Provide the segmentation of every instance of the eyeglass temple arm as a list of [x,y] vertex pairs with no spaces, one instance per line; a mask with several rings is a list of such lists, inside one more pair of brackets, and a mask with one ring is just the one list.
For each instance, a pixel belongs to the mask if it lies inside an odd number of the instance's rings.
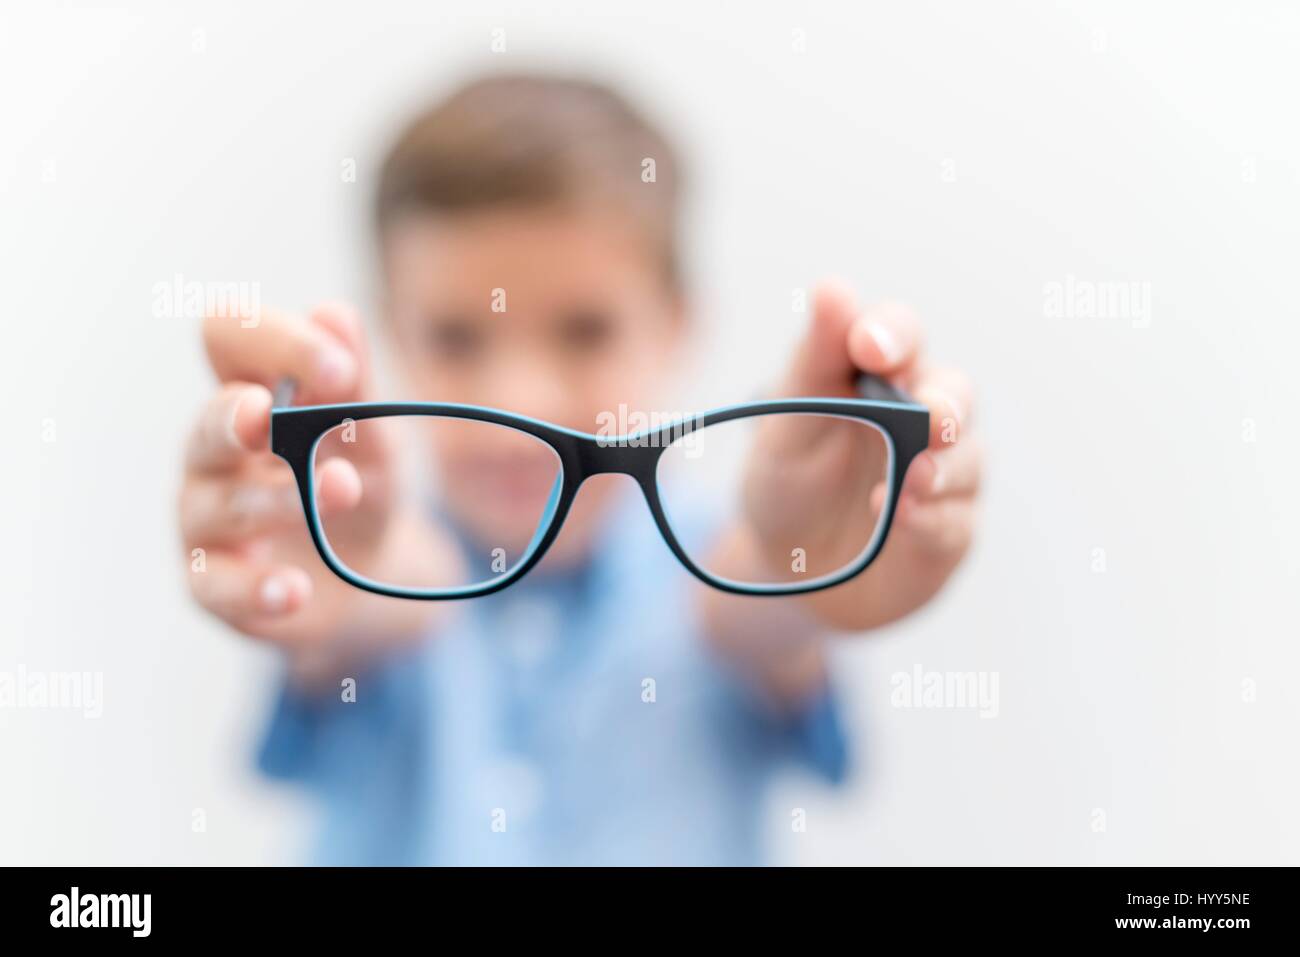
[[914,399],[882,378],[866,373],[859,373],[856,382],[856,387],[859,397],[870,400],[894,402],[908,404],[916,404]]
[[289,376],[278,380],[272,392],[272,408],[286,408],[292,405],[296,390],[296,381]]

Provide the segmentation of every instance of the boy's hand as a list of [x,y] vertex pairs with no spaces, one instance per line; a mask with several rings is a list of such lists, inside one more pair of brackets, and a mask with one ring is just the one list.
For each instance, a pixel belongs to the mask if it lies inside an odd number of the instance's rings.
[[[190,566],[190,588],[199,604],[243,633],[295,647],[320,646],[334,637],[354,619],[357,606],[367,596],[338,579],[324,566],[311,542],[291,469],[269,451],[270,388],[283,377],[294,378],[302,404],[364,401],[371,396],[367,350],[360,318],[346,306],[319,306],[305,321],[265,309],[256,318],[223,315],[207,317],[202,330],[208,358],[222,385],[198,417],[189,440],[179,504],[180,528]],[[383,530],[387,525],[383,490],[390,479],[392,452],[383,441],[367,442],[366,458],[326,459],[318,470],[318,498],[323,515],[347,510],[377,509],[374,521],[358,524]]]
[[[880,555],[865,572],[841,586],[806,596],[805,603],[824,624],[858,631],[886,623],[917,609],[938,591],[962,558],[973,536],[982,453],[968,434],[972,407],[970,383],[961,372],[932,365],[923,355],[921,325],[907,307],[889,304],[859,309],[846,289],[826,284],[817,292],[811,325],[787,373],[779,396],[854,396],[854,379],[860,370],[894,381],[931,412],[930,447],[910,465],[890,532]],[[792,492],[787,481],[765,497],[762,481],[747,486],[746,505],[755,519],[766,513],[780,513],[785,522],[835,535],[837,516],[825,514],[824,503],[854,499],[842,485],[864,480],[860,472],[835,468],[832,474],[805,474],[806,492]],[[882,482],[871,493],[870,508],[877,515],[885,496]],[[761,549],[762,523],[751,519],[748,524]],[[862,544],[855,538],[841,550],[854,553]],[[820,461],[814,450],[803,450],[808,462]],[[839,436],[828,429],[822,441],[833,441]],[[838,461],[830,455],[819,457],[824,462]]]

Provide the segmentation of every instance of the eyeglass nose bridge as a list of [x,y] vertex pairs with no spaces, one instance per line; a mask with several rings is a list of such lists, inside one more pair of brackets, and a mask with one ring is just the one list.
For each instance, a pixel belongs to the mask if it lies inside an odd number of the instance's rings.
[[642,482],[653,477],[661,450],[654,441],[654,436],[621,436],[608,438],[590,437],[579,445],[579,464],[584,478],[596,475],[613,473],[626,474]]

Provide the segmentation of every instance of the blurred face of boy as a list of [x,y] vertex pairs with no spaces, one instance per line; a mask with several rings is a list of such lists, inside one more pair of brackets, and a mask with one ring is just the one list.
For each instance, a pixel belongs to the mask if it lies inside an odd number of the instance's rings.
[[[419,401],[468,403],[512,411],[583,432],[596,432],[600,413],[654,410],[683,332],[681,309],[644,237],[622,217],[610,211],[502,208],[446,216],[414,215],[392,225],[385,239],[387,306],[395,336],[396,364]],[[553,452],[535,439],[502,427],[449,423],[432,434],[443,503],[477,542],[517,555],[531,540],[559,469]],[[582,555],[620,476],[601,476],[584,485],[547,560],[566,565]]]

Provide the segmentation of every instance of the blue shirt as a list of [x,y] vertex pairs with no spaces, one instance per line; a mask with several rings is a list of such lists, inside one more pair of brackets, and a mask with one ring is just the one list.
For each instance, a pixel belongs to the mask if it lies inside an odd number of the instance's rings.
[[356,675],[356,701],[347,703],[339,690],[310,698],[287,683],[280,689],[258,763],[267,774],[303,783],[319,798],[323,813],[314,859],[322,864],[670,864],[725,865],[761,863],[760,818],[765,784],[784,763],[801,762],[836,783],[845,776],[845,742],[830,691],[811,701],[799,715],[780,717],[711,650],[702,636],[691,596],[695,581],[667,549],[640,495],[622,500],[584,565],[559,575],[535,569],[519,582],[488,597],[459,602],[454,623],[421,643]]

